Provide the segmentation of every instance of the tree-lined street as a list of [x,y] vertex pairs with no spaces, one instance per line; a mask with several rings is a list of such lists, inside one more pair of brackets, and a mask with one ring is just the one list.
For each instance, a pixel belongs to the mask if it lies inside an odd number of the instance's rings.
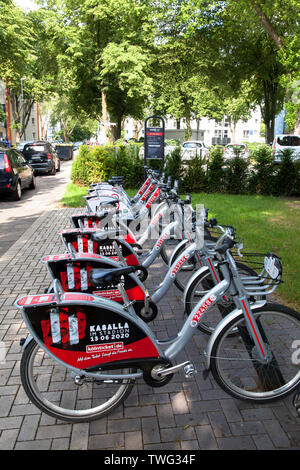
[[289,130],[298,129],[299,87],[299,46],[298,3],[293,0],[260,2],[256,0],[244,0],[227,2],[198,0],[163,0],[159,2],[146,0],[58,1],[40,1],[37,10],[25,12],[13,4],[12,0],[3,0],[0,12],[1,24],[6,25],[0,36],[2,47],[0,78],[5,82],[12,105],[13,125],[21,140],[33,102],[43,103],[42,112],[51,114],[51,123],[60,122],[64,139],[69,139],[73,131],[96,127],[98,122],[103,127],[108,143],[121,138],[125,118],[132,117],[137,123],[150,113],[185,119],[187,136],[191,135],[190,123],[193,118],[199,119],[204,116],[220,120],[226,115],[233,129],[238,119],[245,119],[256,106],[261,109],[267,144],[273,140],[275,116],[282,110],[286,110],[286,122]]
[[24,190],[21,201],[12,201],[10,196],[2,196],[0,200],[0,259],[7,251],[32,224],[35,220],[45,212],[58,207],[61,199],[65,191],[65,187],[69,183],[72,161],[61,162],[61,171],[54,176],[45,175],[36,177],[36,190]]
[[[300,450],[300,417],[293,400],[300,383],[299,248],[300,165],[290,148],[276,155],[272,144],[277,115],[283,116],[288,140],[278,139],[277,146],[300,148],[300,60],[299,1],[287,0],[36,0],[35,8],[27,9],[14,0],[0,0],[0,138],[0,169],[2,189],[12,193],[0,197],[0,450],[96,450],[118,455],[118,451],[144,451],[140,465],[166,449],[171,456],[192,454],[198,467],[201,463],[199,450]],[[235,142],[238,124],[252,118],[258,126],[241,133],[244,142]],[[165,141],[165,123],[169,118],[182,137]],[[185,224],[187,215],[190,223],[172,241],[173,255],[166,241],[175,228]],[[216,145],[222,121],[233,141]],[[142,225],[150,218],[144,238],[135,237],[134,224]],[[111,227],[110,210],[122,220],[116,235]],[[200,131],[201,119],[213,120],[215,127]],[[58,160],[59,150],[75,154],[73,160]],[[150,239],[150,229],[157,224],[165,231]],[[131,122],[134,136],[126,140],[125,125]],[[36,176],[36,188],[32,169],[50,173]],[[197,122],[197,140],[193,141],[193,126]],[[26,144],[30,125],[33,142]],[[211,145],[201,139],[207,131]],[[79,214],[78,227],[70,216]],[[151,254],[143,251],[152,242]],[[90,205],[81,196],[88,193]],[[127,223],[129,237],[122,232]]]

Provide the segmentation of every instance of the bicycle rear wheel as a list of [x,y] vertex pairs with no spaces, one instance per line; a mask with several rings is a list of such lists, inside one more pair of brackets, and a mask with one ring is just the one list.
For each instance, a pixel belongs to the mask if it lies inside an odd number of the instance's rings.
[[[124,401],[125,401],[132,389],[134,383],[131,379],[110,380],[102,381],[82,376],[75,383],[75,377],[72,377],[69,370],[50,357],[34,340],[31,340],[25,349],[22,356],[20,368],[22,384],[29,399],[42,411],[53,417],[64,421],[73,422],[90,421],[101,418],[110,413]],[[133,372],[130,370],[115,370],[104,372],[108,373],[121,374]]]
[[[284,306],[276,304],[267,304],[263,307],[252,312],[267,349],[268,357],[267,361],[262,361],[251,338],[246,329],[245,319],[243,314],[232,320],[218,335],[214,343],[211,353],[211,371],[217,383],[228,393],[236,398],[258,403],[274,401],[291,393],[300,384],[300,370],[299,363],[293,359],[295,351],[295,341],[300,339],[300,314]],[[235,334],[237,329],[239,333]]]

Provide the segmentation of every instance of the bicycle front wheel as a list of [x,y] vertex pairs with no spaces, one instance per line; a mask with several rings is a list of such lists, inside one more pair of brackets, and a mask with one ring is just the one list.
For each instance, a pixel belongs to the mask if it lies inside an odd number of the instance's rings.
[[[76,378],[71,376],[70,371],[62,365],[61,365],[44,352],[34,340],[31,340],[25,349],[22,356],[20,368],[22,384],[29,399],[41,410],[49,415],[61,420],[75,423],[85,421],[90,421],[101,418],[110,413],[124,401],[128,396],[132,389],[134,382],[128,379],[102,381],[82,376]],[[129,373],[133,370],[115,370],[104,372],[118,374]]]
[[300,384],[300,368],[295,356],[295,346],[300,338],[300,314],[284,306],[276,304],[266,304],[263,308],[252,311],[266,347],[268,357],[266,361],[261,360],[251,337],[246,328],[245,319],[243,314],[232,320],[217,336],[211,352],[211,371],[217,383],[228,393],[236,398],[259,403],[264,402],[270,402],[288,395]]

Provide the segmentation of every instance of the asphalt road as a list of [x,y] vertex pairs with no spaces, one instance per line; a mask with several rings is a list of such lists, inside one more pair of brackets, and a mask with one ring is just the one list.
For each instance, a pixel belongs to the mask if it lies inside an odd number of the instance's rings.
[[21,201],[15,201],[9,196],[1,195],[0,202],[0,259],[4,254],[19,238],[39,216],[47,210],[51,210],[59,206],[59,202],[64,194],[66,185],[70,182],[70,177],[72,161],[61,161],[61,171],[57,172],[55,176],[49,175],[38,175],[36,178],[36,190],[23,190]]

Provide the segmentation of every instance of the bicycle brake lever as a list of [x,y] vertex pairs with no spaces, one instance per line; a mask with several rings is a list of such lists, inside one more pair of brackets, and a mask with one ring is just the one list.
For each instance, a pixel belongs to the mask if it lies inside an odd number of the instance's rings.
[[243,243],[241,243],[237,245],[237,252],[239,257],[243,257],[243,253],[242,255],[241,251],[243,248]]

